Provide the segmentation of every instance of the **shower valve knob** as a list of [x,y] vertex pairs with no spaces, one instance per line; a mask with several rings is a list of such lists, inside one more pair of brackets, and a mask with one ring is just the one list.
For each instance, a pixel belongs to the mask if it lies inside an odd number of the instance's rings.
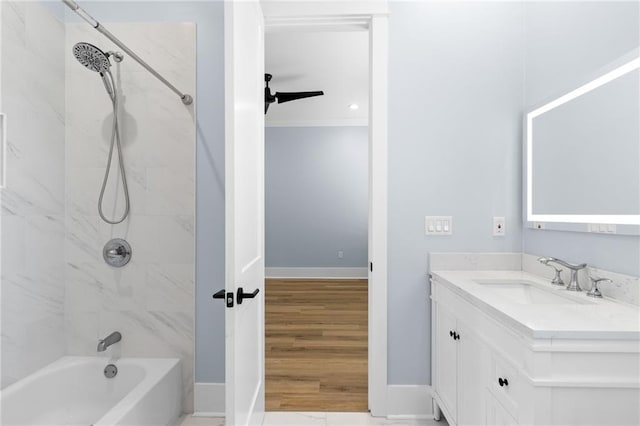
[[114,267],[122,267],[129,263],[131,259],[132,253],[131,247],[128,242],[122,239],[111,239],[105,246],[103,250],[103,257],[106,263]]

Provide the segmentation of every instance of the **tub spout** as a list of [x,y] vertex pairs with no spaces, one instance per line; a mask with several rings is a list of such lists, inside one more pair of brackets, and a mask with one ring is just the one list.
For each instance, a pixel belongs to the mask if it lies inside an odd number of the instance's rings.
[[122,337],[121,333],[116,331],[116,332],[111,333],[110,335],[103,339],[98,341],[97,350],[98,352],[102,352],[104,351],[110,346],[115,343],[119,342],[122,338]]

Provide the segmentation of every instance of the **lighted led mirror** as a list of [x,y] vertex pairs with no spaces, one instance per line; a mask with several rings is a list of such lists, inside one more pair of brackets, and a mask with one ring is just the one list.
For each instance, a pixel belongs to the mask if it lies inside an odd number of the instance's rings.
[[635,51],[589,81],[563,95],[528,112],[525,118],[525,219],[529,227],[592,232],[640,234],[640,56]]

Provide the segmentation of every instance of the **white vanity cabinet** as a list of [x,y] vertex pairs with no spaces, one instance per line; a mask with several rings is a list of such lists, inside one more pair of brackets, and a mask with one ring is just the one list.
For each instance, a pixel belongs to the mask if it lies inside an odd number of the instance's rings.
[[[591,336],[587,333],[582,337],[558,323],[558,337],[536,336],[536,331],[510,317],[514,312],[533,313],[536,307],[504,305],[505,312],[489,298],[476,297],[456,285],[455,273],[434,272],[432,282],[432,369],[434,400],[451,425],[640,425],[640,342],[637,338],[625,339],[607,335],[600,330]],[[577,315],[580,308],[557,305],[555,309],[568,309],[568,316]],[[586,310],[597,316],[598,305],[584,305]],[[606,321],[606,314],[599,320]]]
[[435,352],[434,360],[438,366],[434,371],[435,387],[438,391],[443,409],[447,418],[459,425],[478,425],[479,421],[484,419],[484,399],[476,397],[483,393],[486,383],[488,370],[476,366],[488,363],[488,349],[469,328],[456,319],[455,315],[444,305],[436,305],[434,309],[435,324],[434,328],[435,338]]

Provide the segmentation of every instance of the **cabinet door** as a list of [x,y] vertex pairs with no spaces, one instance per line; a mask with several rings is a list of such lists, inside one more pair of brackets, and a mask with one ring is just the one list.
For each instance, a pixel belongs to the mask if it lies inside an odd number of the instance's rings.
[[456,329],[456,321],[451,312],[444,308],[439,304],[435,304],[436,320],[435,329],[436,337],[435,341],[436,371],[434,372],[436,391],[446,409],[452,418],[452,422],[456,424],[456,386],[457,380],[456,376],[457,362],[457,342],[451,335]]
[[458,413],[457,411],[458,425],[477,425],[484,424],[485,418],[485,402],[482,397],[485,391],[489,373],[489,351],[485,344],[467,327],[458,322],[458,332],[459,338],[457,342],[458,348],[457,399]]
[[485,390],[486,402],[486,426],[517,426],[518,424],[514,417],[511,416],[508,412],[488,390]]

